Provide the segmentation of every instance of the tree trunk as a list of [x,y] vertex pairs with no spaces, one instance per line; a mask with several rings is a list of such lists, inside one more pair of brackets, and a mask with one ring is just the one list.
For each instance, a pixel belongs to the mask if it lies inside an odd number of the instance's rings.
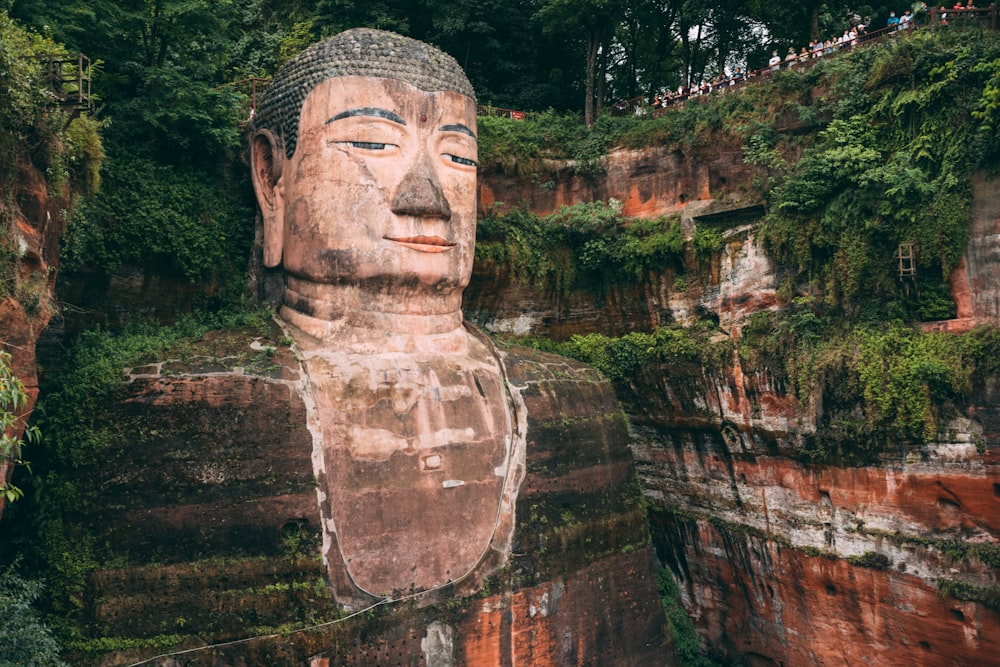
[[702,39],[702,33],[703,23],[699,23],[695,39],[695,43],[692,49],[693,52],[690,58],[690,62],[691,71],[689,77],[692,85],[697,85],[703,80],[705,68],[707,64],[707,53],[700,63],[697,57],[697,53],[702,51],[701,47]]
[[596,102],[595,119],[600,116],[603,108],[605,85],[607,76],[609,44],[603,43],[600,49],[599,60],[597,70]]
[[682,84],[686,90],[690,88],[691,82],[691,53],[689,33],[689,29],[685,21],[682,20],[680,24],[680,33],[682,49],[681,58]]
[[597,56],[600,44],[600,33],[599,29],[592,29],[588,32],[587,43],[586,77],[585,88],[585,105],[584,109],[585,123],[588,128],[592,128],[595,118],[594,95],[594,88]]

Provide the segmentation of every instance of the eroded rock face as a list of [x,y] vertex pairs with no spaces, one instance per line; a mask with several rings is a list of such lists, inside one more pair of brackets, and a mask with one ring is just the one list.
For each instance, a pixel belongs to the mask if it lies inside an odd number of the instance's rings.
[[[477,263],[463,304],[466,313],[492,333],[507,335],[545,335],[559,340],[595,331],[618,335],[670,323],[689,324],[709,312],[717,314],[723,331],[729,331],[751,313],[777,307],[778,272],[756,238],[756,223],[764,213],[758,195],[751,186],[753,170],[743,163],[739,146],[717,146],[716,150],[691,156],[665,147],[614,151],[604,158],[602,174],[598,177],[579,176],[567,163],[548,163],[549,173],[530,180],[492,171],[480,176],[479,203],[481,213],[494,205],[523,206],[540,215],[550,214],[565,204],[615,199],[622,202],[624,217],[679,216],[684,233],[689,240],[699,224],[718,228],[726,243],[720,255],[694,272],[689,270],[682,285],[671,267],[648,277],[644,284],[626,287],[613,285],[600,295],[579,289],[558,298],[507,278],[500,268],[488,262]],[[690,267],[697,262],[692,256],[687,261]]]
[[[9,239],[12,265],[1,267],[3,274],[11,276],[7,284],[12,288],[10,295],[0,299],[0,348],[11,354],[13,371],[25,387],[29,400],[20,412],[23,417],[19,422],[18,432],[11,435],[19,437],[30,414],[34,408],[38,393],[36,358],[36,341],[49,322],[52,312],[50,306],[58,265],[60,237],[68,198],[65,193],[50,193],[43,175],[31,168],[22,168],[20,175],[19,190],[15,197],[17,205]],[[0,463],[0,478],[8,480],[14,466]],[[5,505],[5,497],[0,496],[0,517]]]
[[684,601],[714,648],[756,666],[807,665],[903,664],[936,666],[996,664],[1000,633],[997,614],[980,605],[942,596],[935,587],[917,576],[891,569],[856,567],[842,559],[811,555],[767,537],[698,520],[674,516],[659,518],[654,514],[653,527],[661,554],[678,574],[684,588]]
[[[762,665],[895,664],[991,664],[1000,641],[1000,614],[986,605],[958,600],[938,591],[942,580],[993,592],[999,584],[995,555],[1000,531],[997,508],[1000,471],[996,454],[998,416],[996,389],[989,389],[964,411],[974,418],[958,418],[942,430],[941,440],[904,455],[887,455],[881,464],[864,467],[806,465],[795,460],[796,440],[807,430],[796,422],[794,409],[782,420],[750,417],[732,397],[737,383],[764,405],[781,403],[782,394],[741,376],[717,383],[705,395],[724,398],[701,402],[700,419],[691,419],[692,404],[684,400],[643,406],[643,413],[634,415],[633,447],[644,490],[653,510],[650,515],[657,553],[681,581],[685,603],[712,649]],[[650,381],[697,402],[697,390],[652,375],[637,379],[638,394],[655,393]],[[990,551],[976,555],[977,544]]]
[[950,276],[953,297],[956,304],[956,319],[927,326],[926,329],[959,332],[967,331],[980,322],[997,322],[1000,318],[1000,282],[997,277],[997,268],[1000,264],[1000,179],[989,180],[978,174],[973,180],[972,222],[969,241],[960,263]]
[[530,180],[493,170],[479,180],[479,205],[481,212],[496,204],[511,206],[527,205],[533,212],[544,215],[553,212],[563,205],[614,198],[624,203],[623,214],[627,217],[650,217],[677,212],[687,204],[706,201],[725,192],[738,201],[746,196],[753,176],[752,168],[743,164],[741,146],[715,146],[714,150],[688,154],[668,146],[652,147],[640,150],[614,150],[602,159],[602,172],[598,177],[575,173],[575,165],[554,161],[546,163],[548,174]]
[[[795,459],[802,442],[817,429],[816,407],[797,403],[781,380],[762,368],[746,374],[735,356],[725,374],[698,369],[653,369],[631,380],[625,402],[633,423],[633,448],[647,500],[657,552],[682,584],[682,597],[710,649],[754,665],[907,664],[995,664],[1000,634],[1000,616],[994,608],[942,594],[938,584],[952,581],[995,597],[999,585],[995,554],[1000,541],[1000,455],[1000,405],[994,384],[958,411],[964,416],[942,426],[940,441],[867,467],[809,466]],[[490,329],[562,338],[596,329],[610,335],[714,312],[722,331],[738,339],[741,322],[751,313],[776,307],[775,289],[780,278],[754,238],[754,221],[719,218],[717,212],[733,205],[711,201],[726,196],[710,179],[660,156],[648,168],[670,170],[678,181],[649,194],[624,184],[586,190],[573,178],[539,195],[523,184],[520,191],[508,188],[505,176],[487,175],[482,200],[527,201],[534,211],[546,214],[559,204],[613,195],[641,214],[680,211],[685,228],[710,220],[723,226],[728,243],[719,260],[699,270],[696,284],[679,293],[668,270],[628,294],[611,293],[600,302],[582,292],[558,301],[519,286],[481,288],[475,273],[468,305]],[[972,238],[952,282],[959,318],[925,328],[961,332],[981,322],[997,322],[997,238],[999,182],[975,178]],[[702,193],[703,202],[680,197],[679,192]]]

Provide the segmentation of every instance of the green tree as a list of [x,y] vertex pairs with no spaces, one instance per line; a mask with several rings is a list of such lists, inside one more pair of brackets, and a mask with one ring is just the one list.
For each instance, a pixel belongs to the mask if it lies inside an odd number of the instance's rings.
[[[23,493],[18,487],[7,481],[8,465],[24,463],[21,457],[22,448],[25,443],[36,443],[40,438],[39,430],[33,426],[25,426],[23,414],[27,407],[28,397],[24,387],[20,380],[13,372],[10,365],[11,355],[4,351],[0,351],[0,499],[10,503],[22,497]],[[23,436],[15,435],[23,429]]]
[[38,616],[32,606],[43,590],[40,583],[21,578],[12,566],[0,574],[0,667],[66,667],[65,663],[58,658],[59,648],[48,628],[38,620]]
[[[274,15],[274,5],[260,0],[42,0],[14,5],[25,20],[64,39],[71,49],[85,52],[98,64],[93,89],[100,98],[98,110],[105,123],[105,191],[76,210],[65,240],[63,268],[112,272],[124,263],[140,263],[147,272],[178,273],[190,279],[213,280],[231,295],[238,290],[253,231],[252,213],[243,178],[236,175],[242,122],[248,112],[242,92],[229,84],[234,78],[260,73],[276,64],[285,32]],[[239,40],[249,32],[264,33],[259,42]]]
[[106,134],[109,145],[126,145],[129,155],[141,150],[172,162],[203,163],[222,153],[235,153],[239,139],[236,111],[240,106],[235,90],[217,88],[225,82],[231,38],[229,27],[238,19],[236,0],[47,0],[27,2],[16,1],[13,16],[63,41],[70,50],[83,52],[100,65],[93,82],[103,104],[100,114],[113,120]]
[[613,28],[625,12],[625,3],[621,0],[548,0],[538,10],[537,17],[543,26],[544,31],[551,35],[562,35],[567,42],[583,43],[585,52],[584,99],[584,120],[588,128],[592,126],[601,108],[601,92],[606,68],[599,66],[598,56],[602,53],[606,54],[613,34]]

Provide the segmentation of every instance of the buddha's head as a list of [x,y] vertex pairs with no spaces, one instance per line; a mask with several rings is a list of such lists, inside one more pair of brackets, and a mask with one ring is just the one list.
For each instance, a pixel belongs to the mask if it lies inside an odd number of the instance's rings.
[[336,304],[314,295],[336,294],[338,287],[358,288],[374,309],[413,315],[457,310],[471,273],[474,250],[476,202],[476,105],[471,84],[453,58],[422,42],[384,31],[356,28],[307,48],[280,69],[261,102],[252,127],[251,164],[253,181],[263,219],[263,262],[266,267],[283,267],[286,277],[285,306],[321,320],[338,317]]

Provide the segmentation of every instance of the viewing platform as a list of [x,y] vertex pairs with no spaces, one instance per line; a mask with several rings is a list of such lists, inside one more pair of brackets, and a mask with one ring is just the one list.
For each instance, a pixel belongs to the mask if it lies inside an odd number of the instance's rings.
[[91,73],[92,67],[90,58],[81,53],[72,54],[64,53],[54,53],[36,56],[42,67],[42,75],[44,83],[54,96],[59,106],[68,113],[70,122],[83,112],[92,110],[93,106],[91,94]]

